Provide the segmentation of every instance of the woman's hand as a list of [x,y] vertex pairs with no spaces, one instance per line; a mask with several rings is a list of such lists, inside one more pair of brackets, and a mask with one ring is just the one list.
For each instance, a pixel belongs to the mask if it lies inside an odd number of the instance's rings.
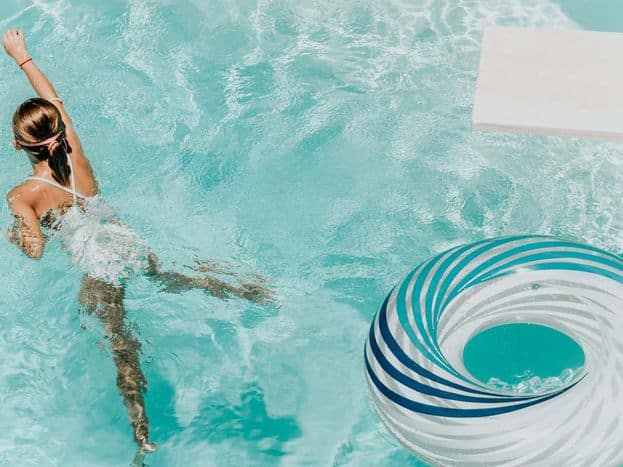
[[27,51],[24,37],[23,30],[13,29],[8,29],[3,36],[3,42],[5,50],[9,56],[10,56],[19,64],[26,60],[30,57]]
[[8,229],[6,233],[6,237],[11,243],[18,244],[20,243],[20,236],[15,224]]

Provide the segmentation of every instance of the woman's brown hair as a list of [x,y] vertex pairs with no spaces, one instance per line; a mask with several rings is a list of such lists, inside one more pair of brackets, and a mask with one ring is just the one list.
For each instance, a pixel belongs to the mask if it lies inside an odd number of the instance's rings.
[[[27,151],[39,161],[47,160],[52,172],[53,178],[62,185],[68,185],[71,172],[67,155],[72,152],[65,135],[65,126],[60,113],[54,104],[44,98],[32,98],[19,105],[13,117],[13,132],[18,145],[23,149]],[[49,139],[57,134],[57,138],[46,144],[38,145],[36,144]]]

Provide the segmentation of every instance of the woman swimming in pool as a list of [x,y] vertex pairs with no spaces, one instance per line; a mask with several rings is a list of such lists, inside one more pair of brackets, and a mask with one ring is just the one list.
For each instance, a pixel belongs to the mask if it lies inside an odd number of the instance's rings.
[[[218,297],[233,295],[257,302],[270,301],[272,293],[260,285],[243,282],[236,287],[215,277],[191,277],[175,272],[160,270],[157,260],[135,232],[106,215],[98,195],[99,189],[90,164],[84,153],[71,119],[52,85],[27,52],[22,30],[11,29],[5,32],[3,39],[5,50],[23,70],[39,97],[28,100],[19,105],[13,117],[14,147],[25,151],[33,168],[32,175],[8,193],[7,199],[15,220],[8,233],[8,238],[32,259],[43,256],[46,234],[59,236],[85,274],[80,291],[80,302],[88,313],[95,313],[102,321],[109,339],[117,372],[117,385],[127,408],[135,439],[141,451],[154,451],[156,446],[149,439],[148,421],[143,397],[147,383],[140,366],[140,344],[125,324],[124,282],[135,273],[144,273],[167,291],[180,292],[195,288],[202,289]],[[210,267],[198,267],[198,272],[210,272]]]

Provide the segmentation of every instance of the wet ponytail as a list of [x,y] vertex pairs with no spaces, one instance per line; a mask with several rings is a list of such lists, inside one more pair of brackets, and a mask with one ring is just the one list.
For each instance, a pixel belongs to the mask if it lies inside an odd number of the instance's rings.
[[[61,114],[54,104],[44,98],[34,98],[26,101],[18,107],[13,117],[13,130],[18,146],[25,150],[39,161],[47,160],[54,179],[63,186],[69,185],[71,170],[67,155],[71,153],[71,148],[66,139],[65,128]],[[54,137],[56,135],[54,139],[44,144],[36,144]]]
[[47,159],[49,167],[52,171],[53,178],[59,183],[64,186],[69,184],[71,172],[71,169],[68,163],[68,158],[67,154],[71,153],[71,149],[67,142],[63,133],[59,137],[59,141],[55,141],[46,148],[48,155]]

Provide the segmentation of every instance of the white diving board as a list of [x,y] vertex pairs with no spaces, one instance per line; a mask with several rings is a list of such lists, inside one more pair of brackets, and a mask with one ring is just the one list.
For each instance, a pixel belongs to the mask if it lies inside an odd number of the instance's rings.
[[477,86],[472,119],[472,129],[561,136],[603,138],[623,140],[623,34],[588,31],[535,29],[507,27],[491,27],[486,30],[483,37]]

